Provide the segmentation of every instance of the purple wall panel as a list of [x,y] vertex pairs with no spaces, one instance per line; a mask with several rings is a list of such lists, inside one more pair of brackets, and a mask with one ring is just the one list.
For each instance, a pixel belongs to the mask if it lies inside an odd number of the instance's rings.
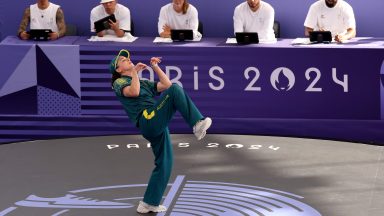
[[1,115],[36,115],[37,113],[37,87],[35,86],[33,87],[27,88],[7,95],[0,97],[0,105],[1,103],[0,110]]
[[[177,77],[176,82],[181,84],[194,100],[203,113],[217,118],[292,118],[315,119],[369,119],[376,120],[380,119],[380,97],[379,72],[383,58],[383,49],[314,49],[310,48],[302,49],[280,48],[276,49],[231,47],[201,48],[197,47],[189,49],[167,46],[160,49],[137,47],[129,47],[134,62],[147,62],[152,55],[163,57],[162,67],[164,71],[169,71],[173,79]],[[107,52],[104,46],[81,46],[81,57],[88,60],[81,60],[82,86],[92,83],[108,83],[110,79],[108,65],[111,58],[122,47],[109,47]],[[84,88],[83,96],[93,97],[89,100],[83,97],[83,101],[94,105],[82,106],[82,111],[91,114],[107,114],[109,109],[114,115],[125,114],[120,110],[122,106],[108,103],[115,98],[109,87]],[[332,75],[334,69],[338,79],[343,80],[343,76],[348,76],[348,87],[345,91]],[[288,85],[288,79],[295,79],[294,84],[291,80],[292,90],[280,90]],[[278,90],[273,87],[274,82],[278,82],[281,86]],[[362,65],[361,56],[366,56]],[[100,55],[104,55],[106,59],[100,59]],[[247,68],[251,68],[250,73],[246,72]],[[92,61],[92,56],[98,57]],[[337,58],[343,55],[347,58]],[[311,76],[308,80],[305,75]]]
[[[40,45],[12,43],[2,43],[0,46],[0,62],[3,66],[1,70],[0,83],[0,114],[51,115],[62,115],[69,116],[81,114],[80,99],[81,95],[80,88],[80,75],[79,46],[73,45],[63,45],[59,46],[50,44]],[[67,68],[62,65],[69,65]],[[40,46],[44,47],[43,50]]]
[[[17,46],[17,49],[15,49],[15,46],[11,45],[10,46],[6,45],[1,45],[0,48],[0,60],[1,70],[0,83],[1,89],[6,83],[14,73],[14,72],[19,66],[23,61],[24,57],[30,53],[31,52],[35,52],[35,46],[31,45],[23,45]],[[35,58],[29,58],[25,60],[25,64],[29,65],[32,67],[32,62],[35,62]],[[32,72],[25,75],[27,77],[34,75],[35,76],[36,75],[36,71],[32,68],[31,67]],[[29,63],[27,62],[30,61]]]
[[79,98],[81,96],[80,89],[80,83],[79,81],[80,77],[79,70],[80,72],[79,55],[79,46],[74,45],[70,46],[71,45],[65,46],[56,46],[42,45],[40,44],[39,46],[52,63],[57,69],[57,70],[66,81],[76,93]]
[[63,93],[39,86],[38,86],[37,90],[38,102],[38,115],[43,116],[49,115],[54,116],[81,116],[80,103],[80,99]]
[[[63,113],[59,109],[46,107],[51,101],[38,101],[37,93],[33,92],[30,96],[24,93],[16,97],[4,99],[23,99],[18,101],[25,102],[10,109],[15,116],[0,115],[0,143],[25,140],[120,134],[138,134],[137,129],[132,126],[125,115],[123,110],[110,88],[109,81],[110,75],[107,68],[111,58],[122,48],[128,48],[132,53],[132,60],[147,62],[151,56],[163,56],[162,67],[170,69],[172,78],[176,77],[175,67],[180,68],[183,74],[180,81],[205,115],[214,117],[214,124],[209,133],[255,134],[266,135],[293,136],[343,140],[379,144],[384,144],[384,122],[380,120],[380,86],[378,81],[383,73],[383,60],[384,56],[382,47],[362,46],[359,42],[334,46],[335,49],[325,48],[307,48],[293,47],[283,40],[274,45],[236,46],[223,45],[215,46],[221,39],[204,40],[200,43],[155,44],[151,43],[152,38],[140,38],[137,43],[130,44],[118,43],[100,43],[96,46],[83,38],[79,40],[80,48],[81,78],[81,113],[79,113],[79,98],[65,98],[60,101],[75,101],[68,103],[77,107],[68,109],[77,113]],[[178,116],[170,126],[171,133],[191,133],[191,129],[187,127],[184,121]],[[321,76],[314,86],[315,89],[322,88],[321,92],[309,92],[305,91],[316,76],[317,72],[310,72],[311,78],[305,78],[305,73],[310,67],[319,69]],[[248,67],[256,67],[261,75],[252,86],[261,90],[244,91],[255,76],[255,71],[249,72],[251,79],[245,79],[244,70]],[[332,78],[332,68],[337,68],[337,78],[341,80],[343,75],[348,75],[348,91],[344,92],[343,87]],[[42,73],[59,74],[56,64],[52,62],[51,69]],[[282,69],[275,69],[285,67],[291,70],[295,78],[295,83],[289,82],[292,74]],[[14,53],[18,53],[17,49],[28,51],[23,48],[27,45],[14,45]],[[63,84],[54,85],[55,94],[62,91]],[[221,78],[225,84],[221,90],[213,90],[222,83],[217,77]],[[37,105],[42,105],[45,113],[38,113]],[[283,87],[287,88],[289,83],[294,87],[288,91],[281,91]],[[50,56],[45,56],[44,64],[52,60]],[[213,68],[217,68],[213,72],[216,78],[208,72]],[[223,74],[218,73],[219,67],[223,70]],[[1,44],[0,49],[9,45]],[[143,75],[148,78],[148,70]],[[7,100],[0,104],[10,104]],[[80,115],[73,118],[69,115]],[[11,72],[16,67],[10,67]],[[44,100],[50,97],[42,96]],[[53,115],[44,116],[36,114]]]

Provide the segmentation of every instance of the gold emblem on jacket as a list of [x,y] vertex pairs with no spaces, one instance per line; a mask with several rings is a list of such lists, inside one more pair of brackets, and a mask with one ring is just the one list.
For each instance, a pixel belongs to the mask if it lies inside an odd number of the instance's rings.
[[147,109],[146,108],[143,112],[143,117],[144,115],[145,119],[149,120],[153,118],[155,115],[155,111],[152,111],[149,115]]

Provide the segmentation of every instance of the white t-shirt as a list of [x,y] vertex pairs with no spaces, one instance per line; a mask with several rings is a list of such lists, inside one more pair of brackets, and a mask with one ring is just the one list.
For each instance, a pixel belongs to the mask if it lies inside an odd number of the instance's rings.
[[304,25],[306,27],[314,29],[314,31],[323,30],[327,31],[331,31],[333,37],[339,34],[343,34],[347,32],[347,29],[352,28],[356,28],[356,24],[353,9],[348,3],[342,0],[338,0],[337,4],[332,8],[330,8],[326,5],[325,0],[319,0],[311,5],[306,18]]
[[274,40],[275,36],[273,28],[274,22],[274,17],[275,13],[273,7],[269,4],[260,0],[260,5],[259,9],[255,12],[251,10],[247,2],[240,3],[235,9],[233,18],[234,22],[234,32],[257,32],[260,40]]
[[171,29],[189,29],[193,30],[194,34],[194,37],[201,37],[201,35],[198,31],[199,20],[198,19],[198,12],[196,8],[192,5],[190,3],[186,13],[186,14],[181,13],[177,13],[173,8],[173,4],[169,3],[161,8],[158,23],[158,31],[159,35],[163,31],[163,27],[164,25],[168,25]]
[[30,25],[30,29],[50,29],[54,32],[58,32],[58,28],[56,20],[56,17],[57,11],[60,7],[60,6],[49,2],[49,6],[47,8],[43,10],[39,9],[37,4],[30,5],[30,21],[31,19]]
[[[124,31],[130,31],[131,29],[131,21],[130,10],[126,7],[120,4],[116,4],[116,6],[114,14],[116,19],[119,23],[119,28]],[[106,12],[103,6],[103,5],[100,4],[92,9],[90,16],[91,32],[96,32],[94,25],[94,22],[110,15],[106,13]],[[106,30],[106,34],[113,35],[115,35],[115,32],[113,30],[109,29],[110,30]]]

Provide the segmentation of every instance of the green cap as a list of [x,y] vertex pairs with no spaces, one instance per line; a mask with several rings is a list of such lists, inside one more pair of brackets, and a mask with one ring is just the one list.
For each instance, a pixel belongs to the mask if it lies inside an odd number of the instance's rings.
[[116,73],[117,73],[116,70],[117,65],[119,57],[122,56],[127,57],[125,58],[130,58],[130,54],[128,50],[123,49],[119,51],[118,55],[113,58],[110,64],[110,67],[109,67],[111,74]]

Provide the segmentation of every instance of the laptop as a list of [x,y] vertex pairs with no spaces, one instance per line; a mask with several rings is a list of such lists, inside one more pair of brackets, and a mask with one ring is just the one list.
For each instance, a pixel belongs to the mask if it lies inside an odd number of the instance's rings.
[[30,39],[32,40],[39,41],[45,41],[49,40],[49,34],[53,32],[52,31],[51,29],[32,29],[28,32],[26,32],[30,35]]
[[109,20],[114,21],[112,22],[116,22],[116,19],[114,14],[110,15],[94,22],[94,26],[97,33],[98,33],[104,30],[109,29],[110,29],[110,25]]
[[175,30],[177,29],[173,30],[171,30],[171,39],[174,41],[178,41],[193,40],[193,32],[192,30],[182,29]]
[[236,40],[238,44],[255,44],[259,43],[258,33],[254,32],[237,32],[235,33],[236,37]]
[[332,35],[330,31],[313,31],[309,33],[310,35],[309,37],[311,42],[320,43],[331,43],[332,41]]

